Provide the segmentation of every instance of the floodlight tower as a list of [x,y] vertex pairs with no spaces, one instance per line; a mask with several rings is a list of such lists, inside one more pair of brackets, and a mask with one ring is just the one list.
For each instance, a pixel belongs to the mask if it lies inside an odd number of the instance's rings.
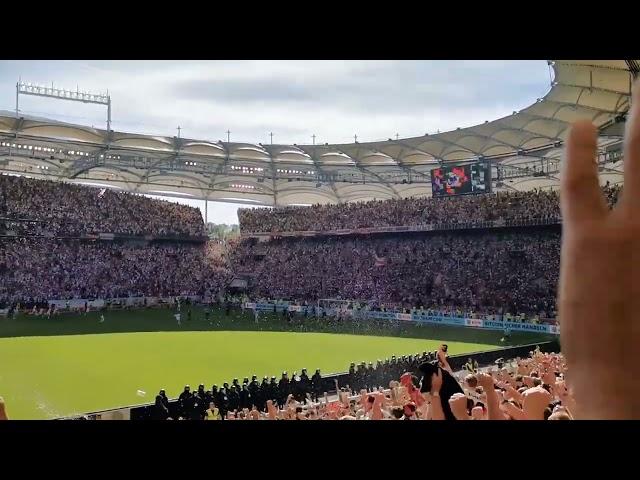
[[19,116],[19,98],[21,94],[35,96],[93,104],[102,105],[107,106],[107,132],[111,131],[111,99],[109,94],[95,94],[84,91],[80,91],[78,87],[76,91],[57,88],[54,87],[53,82],[50,86],[34,85],[19,80],[16,84],[16,116]]

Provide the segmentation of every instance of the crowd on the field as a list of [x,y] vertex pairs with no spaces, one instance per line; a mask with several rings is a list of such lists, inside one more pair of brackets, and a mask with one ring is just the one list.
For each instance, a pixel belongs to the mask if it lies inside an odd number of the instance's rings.
[[160,420],[570,420],[576,403],[565,384],[564,377],[566,366],[562,355],[539,352],[537,348],[527,359],[498,360],[494,368],[478,369],[477,361],[469,360],[462,371],[454,373],[448,363],[447,346],[443,344],[438,352],[380,360],[375,364],[351,364],[349,371],[335,395],[329,396],[327,390],[333,386],[327,384],[319,369],[310,377],[305,369],[289,377],[285,371],[279,380],[265,376],[260,383],[256,375],[240,384],[237,378],[230,384],[225,382],[221,388],[214,384],[208,391],[202,383],[195,392],[187,385],[177,399],[177,403],[171,404],[163,388],[156,397],[151,418]]
[[[516,222],[521,221],[546,223],[560,219],[559,199],[558,191],[546,190],[533,190],[522,192],[499,192],[495,194],[448,197],[443,198],[439,197],[408,198],[352,203],[305,206],[289,206],[270,209],[239,209],[238,214],[241,232],[268,232],[319,231],[379,227],[470,224],[492,221]],[[605,184],[602,191],[610,204],[615,204],[622,187],[618,185]]]
[[349,238],[337,237],[284,239],[263,243],[246,240],[240,243],[232,253],[233,267],[255,272],[250,292],[251,297],[294,299],[312,301],[325,298],[341,298],[347,300],[366,300],[368,305],[408,309],[421,307],[441,311],[463,310],[468,313],[499,314],[505,312],[553,317],[559,266],[560,234],[556,231],[529,229],[525,232],[499,233],[446,233],[417,237],[395,234],[391,236]]
[[6,229],[20,235],[77,236],[81,234],[109,233],[136,236],[152,235],[157,236],[178,236],[201,237],[206,235],[204,222],[199,209],[180,204],[114,190],[67,183],[32,179],[23,177],[0,175],[0,203],[2,210],[0,216],[11,219],[30,220],[30,222],[6,221]]
[[199,295],[217,296],[230,281],[230,273],[211,248],[203,245],[175,244],[159,244],[139,245],[114,242],[86,242],[74,240],[55,240],[43,238],[17,238],[0,243],[0,302],[12,303],[21,302],[33,302],[50,299],[87,299],[149,296],[160,297]]

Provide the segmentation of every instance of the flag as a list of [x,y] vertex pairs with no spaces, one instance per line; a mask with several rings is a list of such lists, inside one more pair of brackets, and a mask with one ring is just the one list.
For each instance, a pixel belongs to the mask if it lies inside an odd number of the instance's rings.
[[100,197],[101,199],[106,191],[106,188],[102,188],[99,193],[98,195],[99,199]]

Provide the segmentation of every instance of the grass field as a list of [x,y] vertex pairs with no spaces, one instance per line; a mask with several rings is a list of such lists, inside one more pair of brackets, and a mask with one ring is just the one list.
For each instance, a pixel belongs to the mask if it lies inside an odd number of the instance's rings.
[[[0,320],[0,394],[4,397],[10,417],[16,419],[44,419],[152,401],[159,388],[165,387],[170,397],[176,396],[187,382],[194,387],[203,381],[207,387],[251,375],[279,375],[283,371],[321,368],[324,373],[345,371],[351,361],[374,361],[379,358],[435,350],[440,343],[447,341],[451,355],[493,349],[502,345],[499,332],[439,326],[408,326],[399,331],[390,328],[354,335],[349,329],[331,328],[332,333],[323,333],[321,325],[313,325],[314,332],[302,332],[300,326],[293,327],[279,317],[263,318],[257,327],[251,318],[236,312],[226,318],[222,312],[215,311],[213,327],[204,320],[202,310],[194,308],[192,321],[188,322],[183,311],[183,326],[178,328],[170,310],[143,310],[106,313],[106,323],[98,324],[98,314],[63,316],[51,320],[21,316],[14,320]],[[545,339],[537,334],[519,334],[512,337],[511,344],[531,343]],[[138,389],[146,392],[145,398],[137,395]]]

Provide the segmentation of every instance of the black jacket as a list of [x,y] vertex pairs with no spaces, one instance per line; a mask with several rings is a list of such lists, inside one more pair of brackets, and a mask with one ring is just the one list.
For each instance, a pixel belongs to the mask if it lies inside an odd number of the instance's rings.
[[267,398],[272,400],[276,402],[279,397],[279,387],[275,380],[274,380],[269,383],[268,396]]
[[222,388],[217,392],[215,400],[216,407],[222,412],[225,413],[228,409],[228,397],[226,392],[224,388]]
[[300,375],[300,386],[304,392],[308,392],[310,389],[310,385],[311,381],[306,373],[304,373]]
[[321,392],[322,390],[322,378],[321,374],[317,373],[315,373],[312,377],[311,379],[312,387],[315,392]]
[[261,401],[262,395],[262,389],[260,383],[257,381],[252,381],[249,385],[248,389],[250,396],[250,406],[254,405],[258,406]]
[[239,394],[240,400],[240,408],[251,408],[251,395],[249,391],[246,387],[243,387]]
[[184,391],[179,395],[178,400],[179,405],[181,414],[185,413],[188,409],[189,408],[188,404],[189,400],[192,396],[192,394],[193,393]]
[[289,379],[285,378],[281,378],[278,383],[278,387],[280,396],[285,397],[290,393],[289,390],[289,386],[290,384]]
[[238,392],[234,389],[232,388],[229,393],[228,396],[228,407],[230,411],[237,410],[239,409],[240,405],[240,396]]
[[168,401],[167,397],[162,395],[158,394],[155,399],[154,414],[154,418],[158,420],[166,420],[169,416]]

